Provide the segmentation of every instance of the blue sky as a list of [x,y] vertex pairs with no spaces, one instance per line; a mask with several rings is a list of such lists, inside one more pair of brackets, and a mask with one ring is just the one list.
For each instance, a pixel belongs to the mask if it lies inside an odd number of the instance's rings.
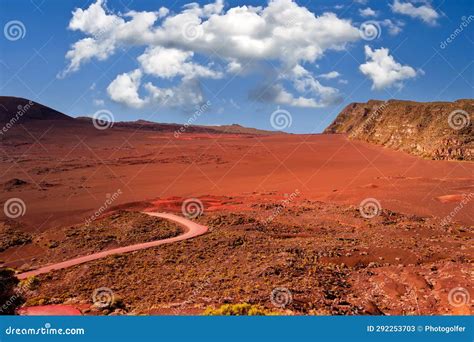
[[[92,1],[0,0],[0,21],[4,29],[0,41],[0,80],[1,94],[29,98],[73,116],[89,116],[102,109],[111,111],[116,121],[143,119],[159,122],[185,123],[206,100],[210,103],[194,123],[201,124],[237,124],[272,130],[271,114],[279,108],[290,112],[292,124],[285,131],[301,133],[316,133],[322,131],[348,103],[393,98],[420,101],[447,101],[473,97],[474,6],[471,0],[446,1],[410,0],[306,1],[275,0],[271,1],[205,1],[193,6],[185,6],[189,1],[146,1],[142,0]],[[142,24],[149,19],[150,25]]]

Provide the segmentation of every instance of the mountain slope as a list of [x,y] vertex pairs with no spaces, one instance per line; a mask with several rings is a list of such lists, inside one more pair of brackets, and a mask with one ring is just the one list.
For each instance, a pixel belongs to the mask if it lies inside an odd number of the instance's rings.
[[10,122],[14,123],[19,122],[23,122],[33,120],[60,120],[73,121],[74,119],[53,109],[33,101],[22,98],[5,96],[0,96],[0,122]]
[[427,158],[434,159],[459,160],[474,160],[474,139],[471,119],[471,115],[474,110],[474,99],[465,99],[452,102],[430,102],[426,103],[396,100],[383,101],[371,100],[366,103],[353,103],[344,108],[331,125],[323,133],[343,133],[348,134],[349,138],[373,143]]
[[[17,123],[26,124],[38,124],[40,121],[46,123],[49,121],[54,121],[56,126],[62,126],[61,121],[69,128],[77,129],[81,127],[87,127],[93,129],[92,121],[92,117],[82,117],[74,118],[48,107],[33,101],[18,97],[0,96],[0,125],[9,129]],[[181,132],[203,134],[230,134],[253,135],[285,134],[281,132],[269,131],[245,127],[235,124],[231,125],[215,126],[188,125],[173,123],[159,123],[141,120],[136,121],[114,122],[111,128],[154,131],[162,133],[175,133],[181,135]]]

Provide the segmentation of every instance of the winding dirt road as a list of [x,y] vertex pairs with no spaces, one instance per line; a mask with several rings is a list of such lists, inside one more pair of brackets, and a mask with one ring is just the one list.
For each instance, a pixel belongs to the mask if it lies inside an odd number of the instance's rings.
[[100,252],[85,256],[79,257],[62,262],[41,267],[37,269],[18,274],[17,279],[25,279],[31,276],[47,273],[52,271],[71,267],[77,265],[107,257],[107,256],[126,253],[172,243],[189,239],[202,235],[208,231],[208,227],[199,224],[177,215],[166,213],[162,213],[142,212],[145,214],[170,220],[175,222],[186,229],[184,233],[178,236],[170,238],[154,241],[126,246]]

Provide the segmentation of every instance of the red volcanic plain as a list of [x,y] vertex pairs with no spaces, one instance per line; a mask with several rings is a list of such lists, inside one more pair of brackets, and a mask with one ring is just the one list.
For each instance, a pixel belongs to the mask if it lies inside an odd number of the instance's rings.
[[[35,269],[76,258],[87,259],[88,255],[165,238],[174,240],[172,244],[95,261],[38,275],[40,284],[26,305],[75,303],[83,306],[90,302],[90,294],[94,287],[107,286],[120,293],[125,305],[119,310],[140,313],[199,313],[209,307],[246,302],[279,311],[268,300],[272,287],[291,287],[293,301],[285,313],[373,314],[388,313],[395,314],[470,313],[473,306],[450,306],[447,296],[450,289],[461,285],[471,292],[467,274],[472,258],[473,216],[474,164],[470,162],[428,160],[333,134],[315,135],[206,132],[185,132],[176,137],[172,132],[119,126],[97,131],[90,122],[75,120],[38,120],[21,123],[11,128],[1,143],[1,204],[13,198],[24,202],[23,216],[3,218],[0,261],[29,275],[36,275]],[[198,223],[210,227],[210,232],[188,241],[179,241],[179,228],[170,226],[159,234],[151,228],[149,218],[126,213],[165,212],[182,215],[182,203],[188,199],[198,199],[203,209]],[[361,217],[358,204],[367,199],[375,199],[380,205],[383,219]],[[415,286],[426,297],[418,310],[407,308],[405,298]],[[223,279],[211,290],[193,291],[207,271],[210,279]],[[371,299],[362,294],[365,284],[375,284],[373,278],[382,284]],[[313,286],[307,282],[313,277],[321,277]],[[256,278],[254,291],[245,287]],[[395,225],[401,232],[385,230]],[[158,276],[166,287],[154,283]],[[268,258],[258,253],[266,249]],[[138,300],[142,296],[148,296],[146,302]],[[300,256],[291,262],[293,254]]]

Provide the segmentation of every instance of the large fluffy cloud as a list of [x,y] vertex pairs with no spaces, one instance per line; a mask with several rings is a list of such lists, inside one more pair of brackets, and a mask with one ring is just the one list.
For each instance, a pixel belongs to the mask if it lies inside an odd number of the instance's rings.
[[[112,100],[137,108],[153,102],[170,105],[198,101],[202,95],[198,89],[199,79],[224,77],[225,73],[240,73],[248,64],[257,64],[268,59],[280,68],[283,76],[273,85],[275,102],[308,107],[317,107],[331,104],[339,98],[337,89],[321,85],[309,71],[301,66],[305,63],[313,63],[324,55],[327,50],[342,50],[349,43],[360,39],[359,30],[348,20],[339,18],[333,13],[324,13],[318,16],[291,0],[270,0],[266,6],[238,6],[225,10],[223,0],[219,0],[204,6],[194,3],[185,5],[179,13],[171,13],[169,9],[162,7],[152,12],[132,12],[117,14],[109,11],[104,0],[98,0],[86,9],[75,9],[68,28],[84,33],[86,37],[73,44],[66,56],[68,65],[60,77],[80,69],[82,65],[93,59],[105,60],[120,49],[136,46],[144,48],[144,52],[138,57],[139,69],[117,76],[107,89]],[[151,83],[141,84],[143,74],[159,79],[174,80],[175,85],[165,89]],[[284,79],[292,88],[291,92],[283,86]],[[162,100],[176,95],[178,101]],[[190,92],[191,96],[181,96],[183,91]],[[198,60],[211,61],[201,65]],[[139,92],[147,94],[140,97]]]
[[359,67],[362,73],[372,80],[373,83],[372,88],[378,90],[389,87],[395,86],[400,87],[403,85],[402,81],[411,78],[415,77],[417,73],[414,68],[406,65],[402,65],[396,61],[389,53],[388,48],[383,48],[372,50],[369,46],[365,46],[365,51],[367,62]]
[[427,2],[417,7],[410,2],[402,2],[399,0],[394,0],[393,4],[389,5],[394,13],[404,14],[413,18],[417,18],[430,25],[436,25],[437,21],[440,16],[431,6],[429,2]]
[[107,91],[112,100],[117,102],[126,104],[131,107],[140,108],[144,106],[146,102],[145,100],[141,99],[138,93],[142,76],[142,72],[138,69],[131,72],[118,75],[111,83],[108,87]]
[[172,78],[177,76],[181,76],[186,79],[199,78],[197,77],[210,78],[222,78],[222,73],[203,66],[188,61],[193,57],[194,53],[190,51],[184,51],[172,48],[165,48],[158,46],[159,47],[150,48],[145,51],[146,52],[137,58],[145,72],[152,75],[163,78]]

